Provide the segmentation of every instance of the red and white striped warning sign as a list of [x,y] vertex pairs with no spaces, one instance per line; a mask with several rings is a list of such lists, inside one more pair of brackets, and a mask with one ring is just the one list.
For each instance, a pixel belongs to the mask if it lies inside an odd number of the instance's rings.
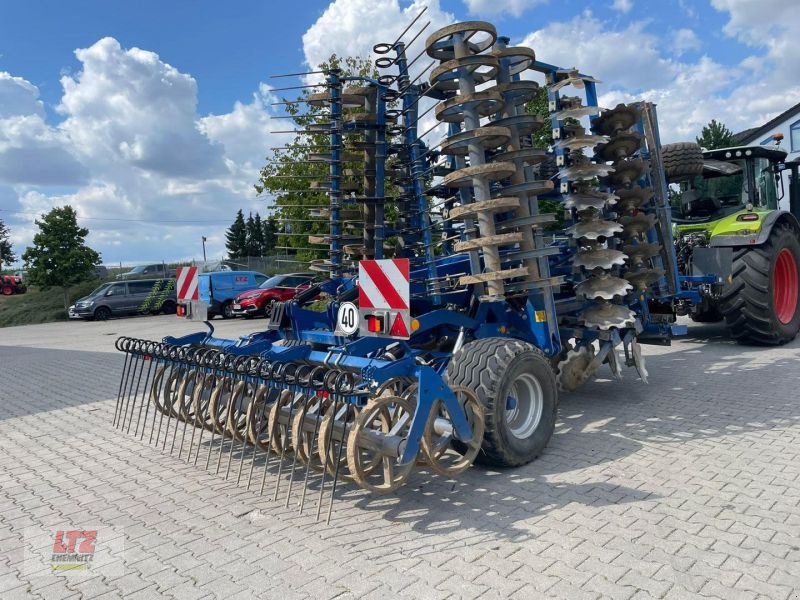
[[189,267],[177,267],[177,297],[179,301],[199,301],[199,272],[198,267],[191,266]]
[[359,265],[359,305],[361,309],[368,308],[402,310],[408,310],[410,305],[410,268],[409,259],[385,259],[383,260],[360,260]]

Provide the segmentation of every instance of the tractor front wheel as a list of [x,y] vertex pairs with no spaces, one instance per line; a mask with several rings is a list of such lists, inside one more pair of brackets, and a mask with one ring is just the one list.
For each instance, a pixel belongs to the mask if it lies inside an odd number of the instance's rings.
[[800,243],[798,232],[790,225],[776,225],[765,243],[760,246],[734,250],[732,281],[723,291],[720,307],[733,337],[741,343],[764,345],[780,345],[794,339],[800,329]]
[[447,368],[447,379],[450,387],[463,386],[477,395],[485,409],[485,430],[482,449],[476,460],[487,465],[503,467],[519,466],[530,462],[540,455],[553,434],[557,409],[558,393],[555,375],[548,359],[537,349],[528,343],[506,338],[487,338],[468,343],[454,355]]

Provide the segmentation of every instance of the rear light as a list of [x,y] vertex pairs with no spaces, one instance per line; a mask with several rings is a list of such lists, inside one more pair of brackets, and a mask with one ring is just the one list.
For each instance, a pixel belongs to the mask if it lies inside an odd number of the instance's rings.
[[187,306],[184,304],[177,304],[176,311],[176,316],[181,317],[185,317],[187,314]]
[[366,318],[368,331],[372,333],[382,333],[384,330],[384,317],[376,315],[367,315]]

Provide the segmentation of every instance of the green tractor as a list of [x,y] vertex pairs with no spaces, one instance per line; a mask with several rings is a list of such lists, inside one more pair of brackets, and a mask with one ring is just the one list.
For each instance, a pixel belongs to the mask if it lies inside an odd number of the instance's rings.
[[[776,145],[725,148],[703,152],[697,144],[679,143],[662,147],[665,174],[670,185],[674,242],[681,286],[675,306],[677,314],[688,315],[697,322],[725,321],[733,338],[742,343],[765,345],[783,344],[794,339],[800,329],[800,189],[797,162],[786,163],[787,153]],[[780,210],[779,205],[788,190],[789,211]],[[782,174],[788,168],[790,175],[789,189],[785,191]]]

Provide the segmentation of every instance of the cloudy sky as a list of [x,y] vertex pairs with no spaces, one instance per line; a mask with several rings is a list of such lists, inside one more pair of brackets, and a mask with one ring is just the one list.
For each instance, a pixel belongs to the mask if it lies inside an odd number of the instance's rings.
[[[239,208],[265,213],[266,198],[257,198],[252,187],[271,147],[285,143],[286,121],[270,118],[281,114],[273,88],[299,81],[270,78],[274,74],[303,71],[333,54],[367,56],[375,42],[390,41],[426,5],[428,32],[457,20],[490,19],[513,43],[532,46],[540,60],[567,67],[576,66],[602,80],[600,105],[646,98],[657,103],[663,142],[691,140],[712,117],[722,121],[735,131],[760,124],[800,100],[800,12],[787,0],[353,0],[286,2],[251,0],[223,3],[200,0],[117,2],[87,0],[80,3],[4,0],[0,5],[0,216],[11,228],[16,252],[21,254],[34,232],[33,218],[52,207],[71,203],[107,264],[201,257],[201,236],[207,236],[209,256],[222,256],[224,231]],[[413,56],[420,48],[420,40],[409,50]]]

